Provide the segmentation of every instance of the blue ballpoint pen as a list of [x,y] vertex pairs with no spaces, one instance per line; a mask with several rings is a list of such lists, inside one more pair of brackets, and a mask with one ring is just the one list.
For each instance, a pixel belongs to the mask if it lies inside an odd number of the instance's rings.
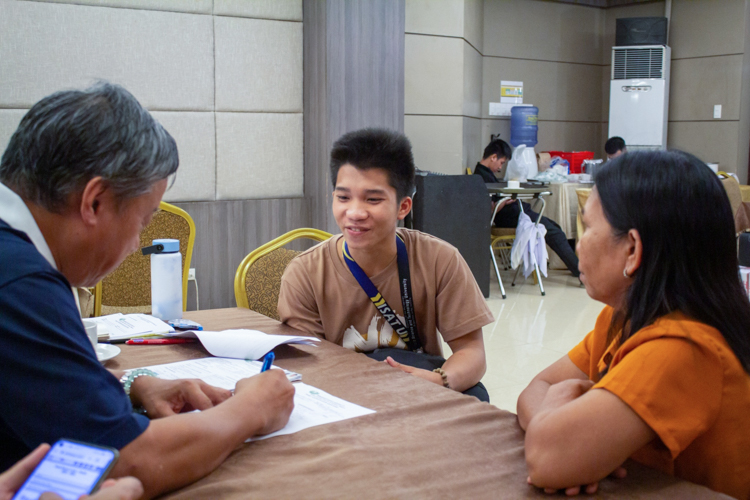
[[270,369],[272,365],[275,358],[275,355],[272,351],[267,353],[264,359],[263,365],[261,369],[261,373],[266,371]]

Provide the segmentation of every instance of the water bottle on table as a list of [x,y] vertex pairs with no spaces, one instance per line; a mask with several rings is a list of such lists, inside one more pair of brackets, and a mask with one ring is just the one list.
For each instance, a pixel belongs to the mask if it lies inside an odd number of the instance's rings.
[[154,239],[152,246],[142,248],[143,255],[150,255],[151,263],[151,287],[152,315],[165,321],[182,318],[183,309],[182,282],[182,257],[179,251],[179,240],[173,239]]

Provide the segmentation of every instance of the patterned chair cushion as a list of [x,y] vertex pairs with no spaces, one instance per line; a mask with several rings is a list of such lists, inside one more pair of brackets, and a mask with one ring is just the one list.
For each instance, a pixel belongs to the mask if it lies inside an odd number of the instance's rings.
[[[117,269],[102,280],[102,315],[117,313],[151,313],[150,256],[143,256],[139,250],[126,258]],[[150,246],[154,239],[178,239],[180,243],[180,251],[184,268],[190,231],[190,227],[187,221],[179,215],[167,211],[159,210],[154,216],[149,224],[142,232],[140,236],[141,247]]]
[[284,271],[293,258],[302,252],[282,248],[278,248],[255,261],[248,269],[245,280],[245,289],[248,299],[249,309],[253,310],[276,320],[280,319],[277,310],[281,279]]

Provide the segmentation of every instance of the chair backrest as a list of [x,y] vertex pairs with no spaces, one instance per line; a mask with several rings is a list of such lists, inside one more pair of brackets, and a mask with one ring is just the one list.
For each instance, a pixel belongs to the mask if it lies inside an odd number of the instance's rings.
[[[111,273],[96,285],[94,315],[98,316],[120,312],[125,313],[133,313],[137,312],[150,313],[151,307],[150,256],[144,256],[138,251],[130,255]],[[192,255],[196,232],[193,220],[186,211],[162,201],[158,211],[140,235],[140,247],[150,246],[154,239],[179,239],[183,266],[182,284],[183,288],[183,311],[187,307],[187,281]]]
[[240,264],[235,275],[234,288],[237,306],[250,309],[277,320],[279,319],[277,307],[281,280],[284,271],[293,258],[302,252],[282,248],[288,243],[300,238],[307,238],[320,242],[330,238],[331,234],[320,230],[308,228],[301,228],[289,232],[259,247],[247,255]]
[[732,177],[731,176],[721,179],[721,181],[727,193],[730,203],[733,216],[736,216],[737,212],[739,208],[742,203],[742,195],[740,190],[739,183]]

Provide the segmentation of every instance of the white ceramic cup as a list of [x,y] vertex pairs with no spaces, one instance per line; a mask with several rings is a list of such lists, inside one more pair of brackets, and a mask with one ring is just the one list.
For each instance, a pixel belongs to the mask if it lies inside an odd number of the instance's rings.
[[509,180],[507,184],[507,187],[511,189],[516,189],[520,188],[520,181],[514,180]]
[[98,325],[95,321],[88,319],[83,319],[83,324],[87,334],[89,340],[94,348],[96,348],[98,341]]

